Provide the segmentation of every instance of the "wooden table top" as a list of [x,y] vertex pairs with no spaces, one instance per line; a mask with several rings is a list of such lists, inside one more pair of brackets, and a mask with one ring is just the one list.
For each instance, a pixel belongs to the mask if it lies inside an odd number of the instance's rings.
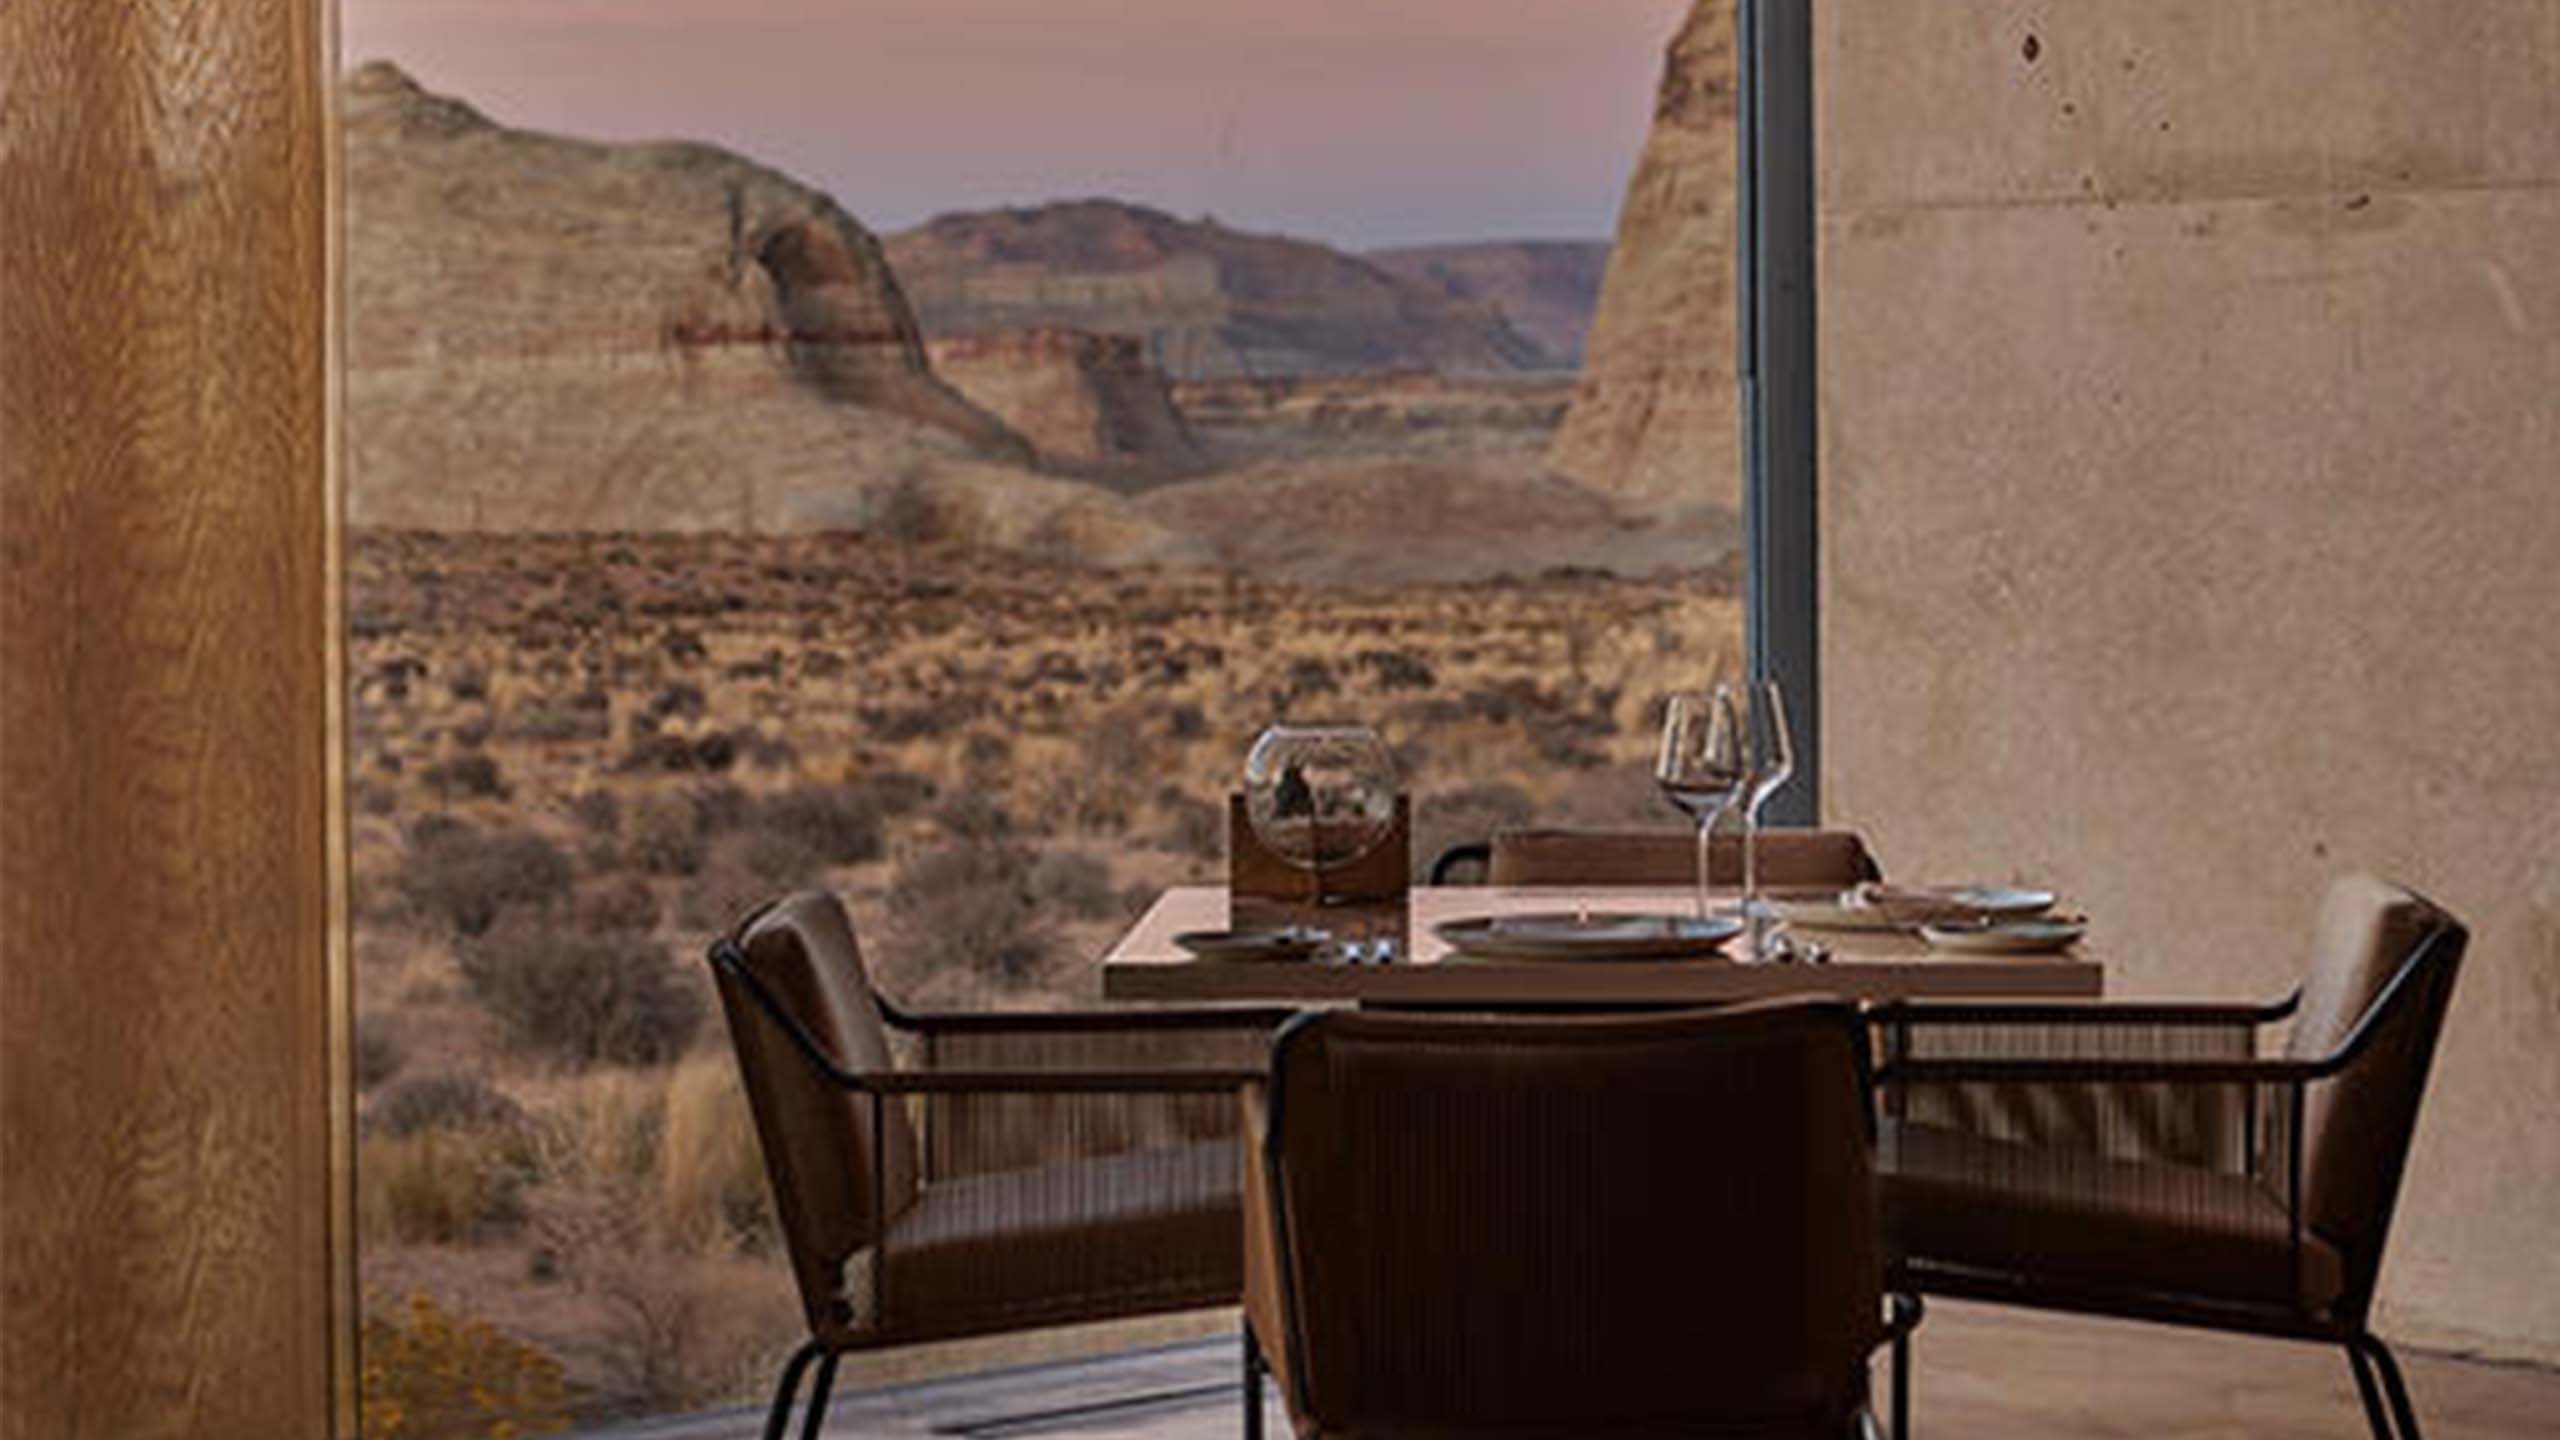
[[1857,999],[1912,997],[2088,998],[2103,993],[2103,967],[2085,942],[2061,954],[2022,956],[1955,955],[1933,950],[1917,938],[1897,933],[1813,931],[1834,956],[1826,965],[1758,963],[1741,937],[1717,957],[1682,961],[1554,962],[1494,961],[1453,955],[1431,930],[1441,922],[1472,916],[1587,910],[1593,913],[1693,913],[1693,891],[1631,888],[1416,888],[1409,899],[1411,954],[1389,963],[1196,961],[1172,942],[1175,934],[1228,926],[1228,892],[1222,886],[1186,886],[1168,890],[1105,957],[1102,994],[1110,1000],[1311,1002],[1338,1001],[1440,1005],[1665,1004],[1717,1002],[1787,994],[1828,994]]

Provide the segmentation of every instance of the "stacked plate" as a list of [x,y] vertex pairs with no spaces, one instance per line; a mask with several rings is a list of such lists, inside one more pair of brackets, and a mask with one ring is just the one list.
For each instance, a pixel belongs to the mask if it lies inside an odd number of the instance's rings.
[[1996,954],[2048,953],[2072,945],[2085,933],[2084,919],[2051,914],[2056,896],[2047,890],[1992,886],[1912,887],[1871,882],[1840,893],[1772,899],[1773,910],[1793,928],[1916,933],[1934,947],[1957,952]]

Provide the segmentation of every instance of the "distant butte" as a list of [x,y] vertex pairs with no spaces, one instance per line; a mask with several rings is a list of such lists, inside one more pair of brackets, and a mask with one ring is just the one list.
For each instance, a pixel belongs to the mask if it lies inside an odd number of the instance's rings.
[[1347,374],[1416,369],[1477,376],[1551,369],[1556,358],[1507,320],[1500,305],[1312,241],[1236,230],[1210,220],[1186,221],[1153,209],[1106,199],[1086,199],[1031,207],[949,214],[886,238],[887,252],[928,336],[1053,327],[1137,338],[1148,362],[1178,381]]

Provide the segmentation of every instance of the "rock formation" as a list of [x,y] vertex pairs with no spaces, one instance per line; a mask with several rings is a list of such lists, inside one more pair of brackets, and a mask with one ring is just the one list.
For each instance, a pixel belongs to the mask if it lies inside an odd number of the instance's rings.
[[1146,208],[1096,199],[1017,209],[947,215],[886,238],[888,255],[929,336],[1017,329],[1063,328],[1140,338],[1148,361],[1177,380],[1349,373],[1418,368],[1457,373],[1498,373],[1545,367],[1551,358],[1504,320],[1499,307],[1401,277],[1363,259],[1309,241],[1230,230],[1212,220],[1184,221]]
[[349,516],[357,524],[453,528],[788,529],[858,516],[893,482],[930,480],[938,469],[1031,460],[1027,443],[930,373],[921,337],[873,236],[825,195],[728,152],[700,144],[602,145],[502,128],[460,101],[427,93],[392,65],[371,63],[343,82],[347,192]]
[[1738,398],[1735,382],[1734,261],[1736,139],[1733,0],[1700,0],[1669,47],[1652,130],[1628,189],[1575,400],[1549,454],[1553,467],[1641,512],[1666,513],[1704,504],[1731,508],[1739,503]]
[[1535,342],[1555,368],[1569,370],[1580,365],[1611,249],[1607,241],[1528,241],[1395,248],[1365,252],[1364,258],[1408,280],[1435,285],[1454,298],[1497,305],[1511,328]]
[[1146,364],[1138,339],[1055,329],[959,334],[929,341],[928,352],[935,373],[1032,442],[1044,458],[1072,467],[1137,465],[1172,469],[1197,463],[1200,453],[1183,419],[1170,402],[1165,375]]

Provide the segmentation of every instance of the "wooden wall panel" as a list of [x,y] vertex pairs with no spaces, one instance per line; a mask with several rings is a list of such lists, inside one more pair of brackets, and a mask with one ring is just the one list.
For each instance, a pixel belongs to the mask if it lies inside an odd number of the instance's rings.
[[309,1437],[331,1431],[337,1326],[331,1072],[326,273],[321,7],[310,0],[12,0],[0,5],[0,1220],[0,1437]]

